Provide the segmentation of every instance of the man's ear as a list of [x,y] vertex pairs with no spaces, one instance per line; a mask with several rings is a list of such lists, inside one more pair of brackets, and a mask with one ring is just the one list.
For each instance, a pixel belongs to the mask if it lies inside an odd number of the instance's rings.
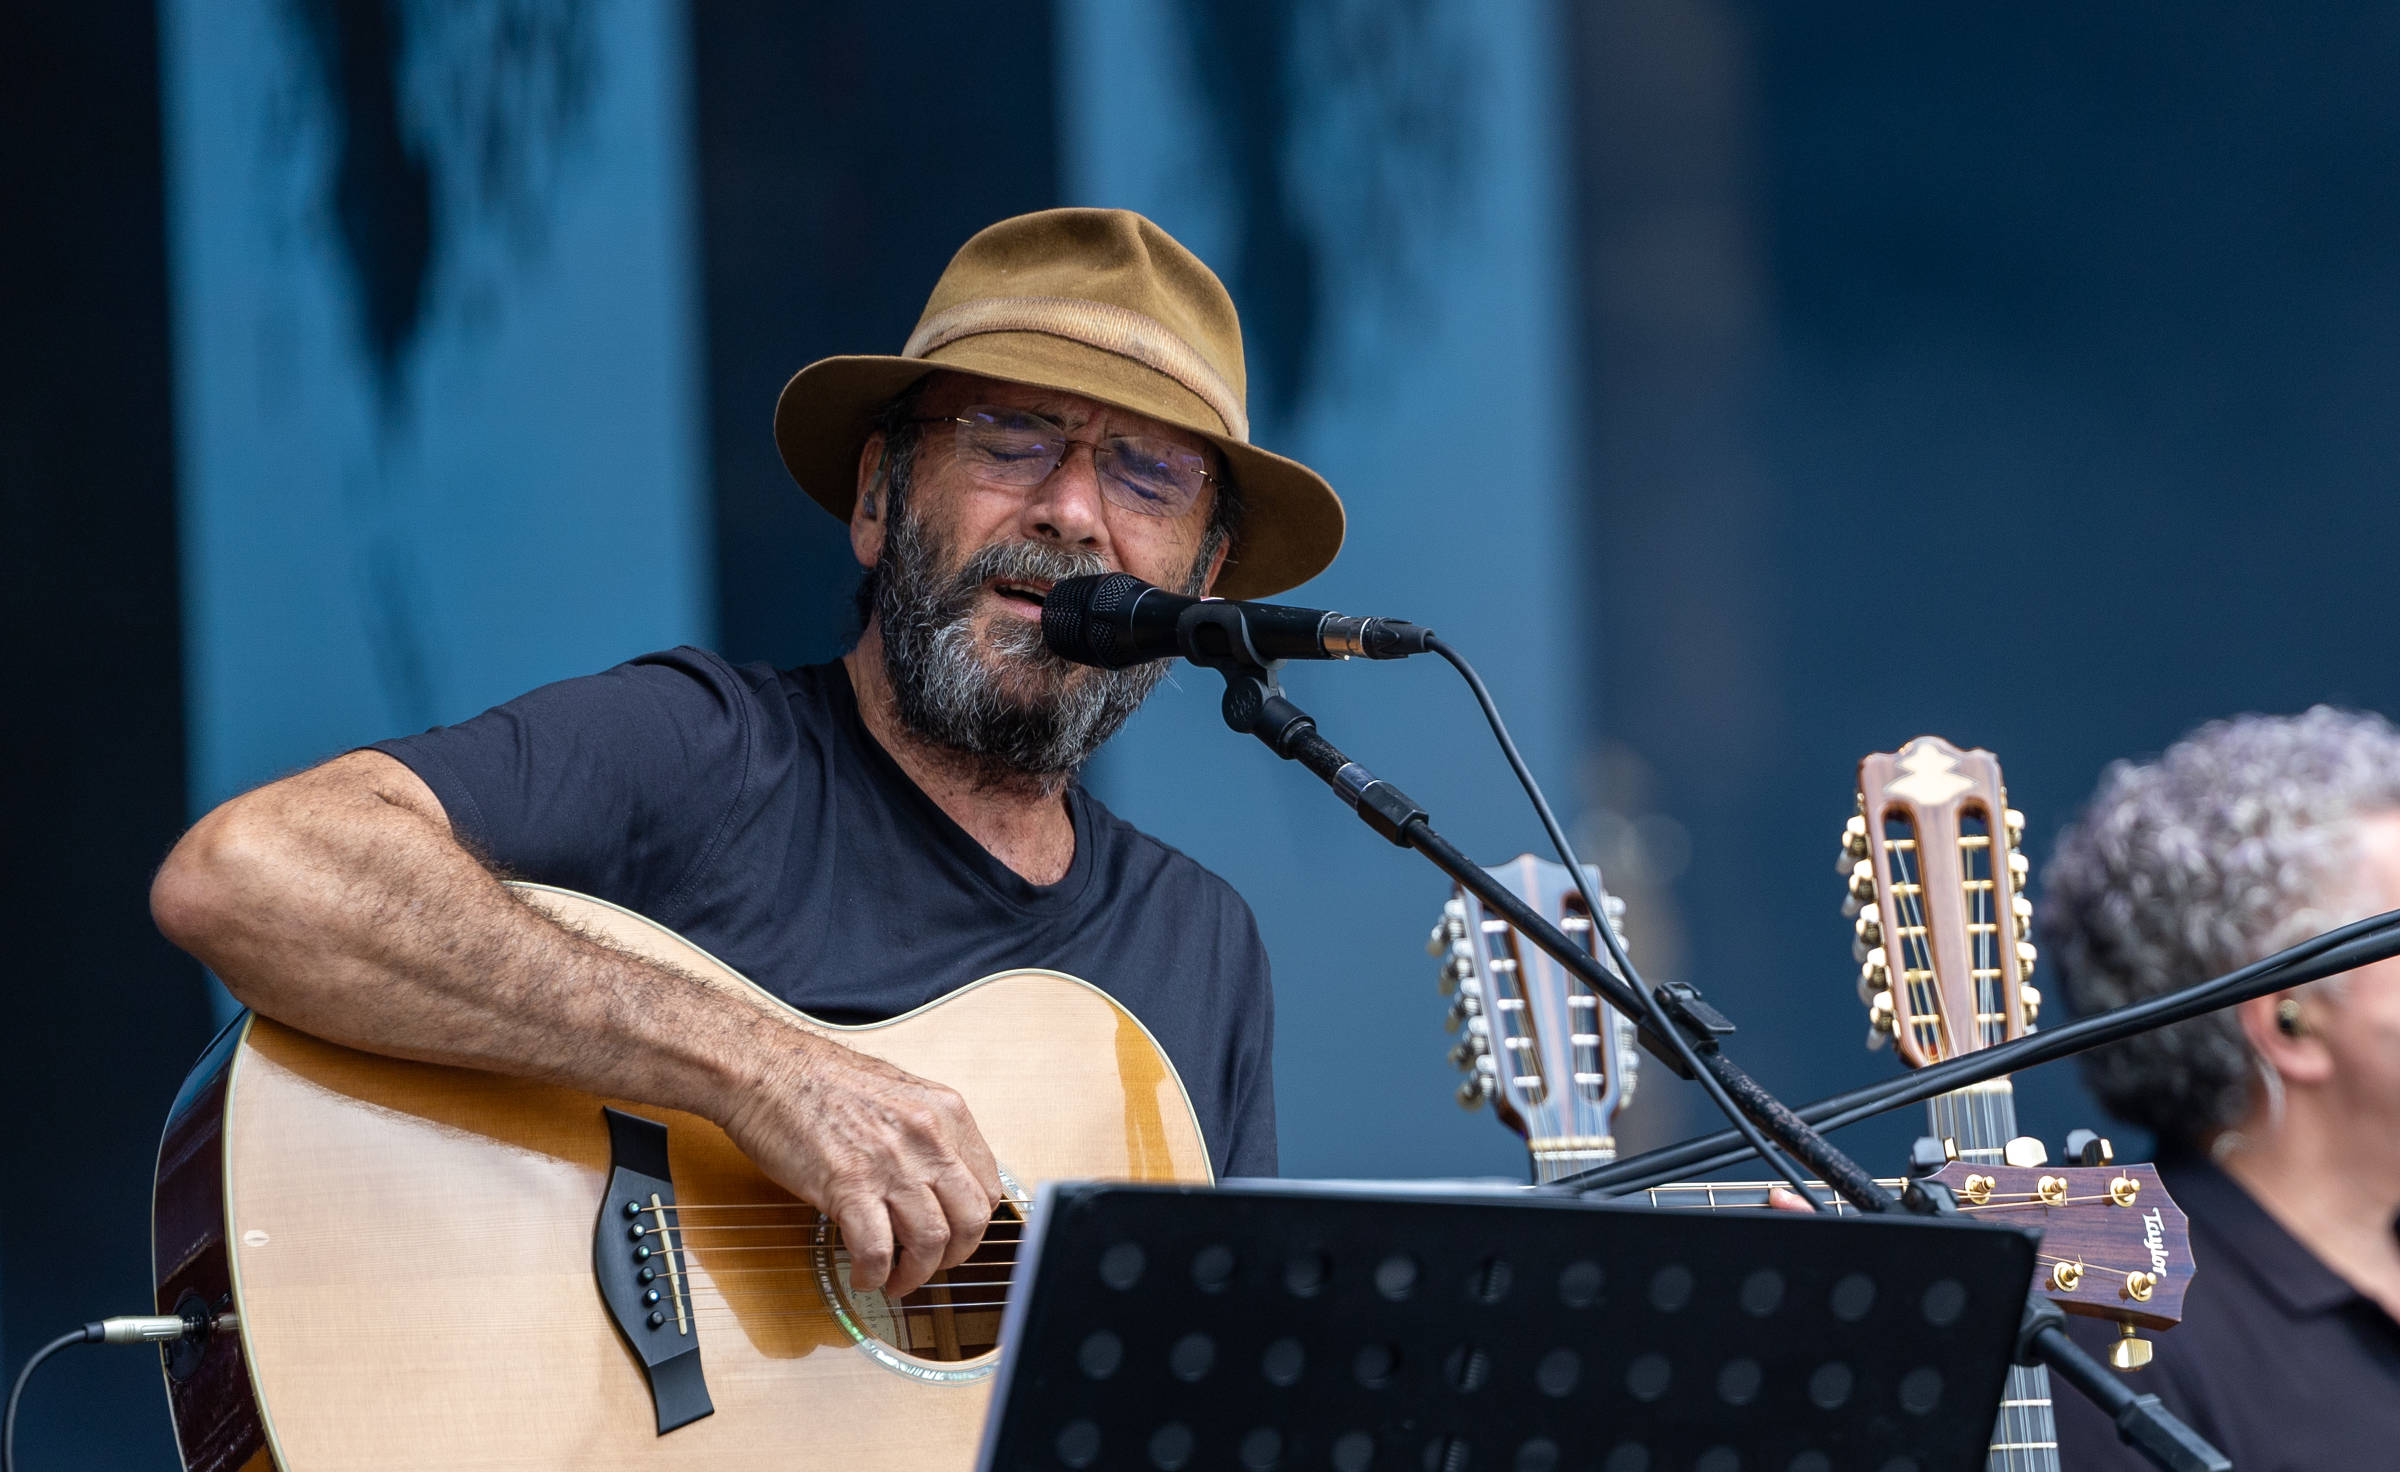
[[2289,1084],[2320,1084],[2331,1076],[2334,1060],[2316,1025],[2322,1018],[2322,1002],[2302,1002],[2301,1020],[2289,1028],[2278,1023],[2277,1007],[2287,1000],[2298,1000],[2298,993],[2286,990],[2238,1005],[2235,1017],[2252,1049]]
[[856,494],[850,521],[850,535],[855,556],[862,567],[874,567],[879,560],[887,528],[882,515],[887,502],[885,436],[879,432],[870,436],[862,448],[857,469]]
[[1228,540],[1216,549],[1202,588],[1202,597],[1212,593],[1218,578],[1229,557],[1232,542]]

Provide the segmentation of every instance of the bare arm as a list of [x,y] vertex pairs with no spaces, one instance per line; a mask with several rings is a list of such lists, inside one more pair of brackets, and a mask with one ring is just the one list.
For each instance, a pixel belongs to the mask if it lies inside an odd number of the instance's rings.
[[834,1217],[851,1246],[855,1282],[905,1293],[972,1251],[1000,1194],[995,1163],[957,1093],[821,1038],[744,994],[594,943],[519,902],[457,842],[437,796],[399,760],[360,751],[234,799],[203,818],[172,851],[152,887],[152,912],[165,935],[209,965],[244,1004],[308,1032],[373,1052],[517,1074],[689,1111],[718,1122],[769,1176]]

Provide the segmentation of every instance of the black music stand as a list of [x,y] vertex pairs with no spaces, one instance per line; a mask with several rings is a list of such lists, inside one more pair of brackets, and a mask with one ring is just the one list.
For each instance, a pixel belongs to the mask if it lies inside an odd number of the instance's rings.
[[979,1466],[985,1472],[1110,1468],[1477,1472],[1979,1472],[2034,1268],[2034,1240],[2015,1228],[1919,1217],[1825,1218],[1766,1212],[1673,1213],[1548,1198],[1253,1183],[1230,1189],[1077,1184],[1045,1188],[1035,1210],[1001,1335],[1003,1348]]

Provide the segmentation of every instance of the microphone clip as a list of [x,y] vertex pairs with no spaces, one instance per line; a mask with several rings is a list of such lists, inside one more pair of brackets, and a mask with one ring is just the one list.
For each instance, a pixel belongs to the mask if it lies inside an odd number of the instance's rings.
[[1240,604],[1213,599],[1194,602],[1177,617],[1177,635],[1186,659],[1195,665],[1226,671],[1255,671],[1265,676],[1268,686],[1274,687],[1274,674],[1286,662],[1261,655],[1252,642],[1250,627]]

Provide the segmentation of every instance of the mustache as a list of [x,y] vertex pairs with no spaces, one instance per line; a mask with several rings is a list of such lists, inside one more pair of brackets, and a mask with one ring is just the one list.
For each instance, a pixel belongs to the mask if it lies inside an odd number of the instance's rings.
[[953,596],[970,597],[985,583],[992,580],[1039,580],[1053,583],[1075,576],[1101,574],[1112,570],[1105,559],[1092,551],[1072,551],[1042,542],[1022,541],[988,545],[966,560],[952,581]]

